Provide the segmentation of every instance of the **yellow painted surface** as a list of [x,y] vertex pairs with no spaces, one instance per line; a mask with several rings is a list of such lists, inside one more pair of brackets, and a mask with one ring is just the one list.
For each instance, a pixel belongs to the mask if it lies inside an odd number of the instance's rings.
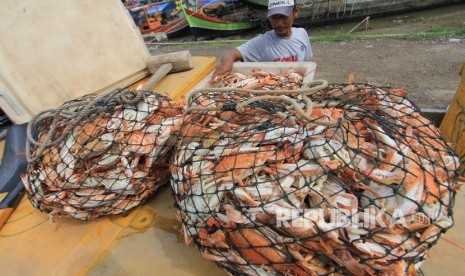
[[[190,90],[199,82],[215,69],[216,65],[216,57],[194,56],[192,57],[194,68],[188,71],[171,74],[166,75],[160,82],[152,91],[167,95],[174,99],[178,99],[186,94]],[[150,78],[148,77],[141,81],[137,83],[130,86],[131,89],[135,89],[141,84],[143,84]]]
[[142,207],[130,225],[122,230],[106,252],[98,259],[87,275],[95,276],[100,275],[189,275],[196,276],[201,275],[222,276],[227,274],[213,263],[203,259],[197,247],[185,245],[183,238],[180,234],[181,223],[175,217],[174,201],[169,187],[164,187],[155,197]]
[[5,143],[5,140],[1,140],[3,141],[0,141],[0,157],[3,156]]
[[465,275],[465,196],[465,192],[460,190],[456,196],[456,200],[454,208],[454,226],[449,230],[446,233],[439,241],[429,252],[428,257],[421,268],[425,276],[435,276],[433,275],[448,276]]
[[456,152],[460,155],[462,162],[461,169],[463,174],[465,171],[465,60],[460,71],[461,78],[461,82],[452,101],[448,110],[440,126],[440,130],[446,141],[451,142],[456,144]]
[[[177,240],[175,231],[178,224],[174,218],[174,211],[166,213],[174,204],[170,196],[169,189],[165,189],[161,194],[157,195],[144,205],[134,210],[127,215],[107,217],[85,222],[72,219],[56,219],[53,223],[47,214],[42,213],[33,207],[25,196],[0,232],[0,274],[11,275],[83,275],[87,273],[108,273],[112,275],[136,275],[142,273],[157,272],[153,269],[180,272],[176,275],[195,273],[205,274],[209,271],[215,276],[215,269],[220,272],[214,265],[203,260],[194,247],[189,247]],[[215,57],[193,57],[194,68],[188,71],[167,76],[154,90],[166,93],[175,97],[180,97],[215,68],[216,61]],[[186,264],[184,268],[179,268],[182,263]]]
[[24,196],[21,202],[0,232],[0,266],[4,275],[82,275],[92,266],[95,261],[117,236],[120,231],[129,224],[136,214],[137,210],[124,217],[108,217],[86,222],[69,219],[56,219],[54,223],[51,222],[49,216],[36,210]]

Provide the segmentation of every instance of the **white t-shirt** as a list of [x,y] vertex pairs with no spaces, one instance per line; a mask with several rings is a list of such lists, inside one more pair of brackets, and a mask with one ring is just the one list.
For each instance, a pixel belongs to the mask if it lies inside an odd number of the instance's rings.
[[313,55],[311,46],[308,35],[305,29],[293,27],[291,36],[286,38],[282,38],[277,35],[274,30],[267,31],[266,33],[260,35],[237,47],[245,62],[271,62],[275,61],[277,62],[281,61],[286,62],[296,62],[309,61]]

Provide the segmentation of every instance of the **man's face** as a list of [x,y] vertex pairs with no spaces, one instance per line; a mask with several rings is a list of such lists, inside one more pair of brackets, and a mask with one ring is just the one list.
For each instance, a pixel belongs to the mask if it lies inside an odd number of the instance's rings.
[[273,16],[269,17],[270,23],[273,29],[277,34],[278,36],[283,37],[288,37],[292,34],[292,30],[291,30],[294,20],[297,15],[297,9],[295,9],[291,15],[287,16],[279,14],[271,15]]

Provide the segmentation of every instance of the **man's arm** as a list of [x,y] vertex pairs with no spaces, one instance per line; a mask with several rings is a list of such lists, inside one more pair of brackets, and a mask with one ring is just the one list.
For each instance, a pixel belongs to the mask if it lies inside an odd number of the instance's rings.
[[216,70],[213,74],[212,78],[214,78],[218,76],[223,76],[228,74],[231,73],[233,67],[233,63],[236,61],[242,60],[242,56],[240,52],[237,48],[234,48],[234,49],[227,51],[224,52],[221,58],[221,64],[217,66]]

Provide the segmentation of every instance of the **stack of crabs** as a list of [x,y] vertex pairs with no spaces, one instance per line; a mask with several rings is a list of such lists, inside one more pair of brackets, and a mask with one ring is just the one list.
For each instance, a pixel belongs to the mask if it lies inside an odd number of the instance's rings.
[[[203,256],[235,275],[415,275],[424,260],[429,249],[453,223],[452,210],[455,195],[461,181],[458,170],[459,160],[432,123],[421,115],[416,107],[405,98],[405,90],[366,84],[321,85],[315,89],[301,83],[302,78],[296,78],[296,73],[280,75],[255,71],[250,77],[234,74],[223,80],[217,79],[216,87],[229,87],[234,89],[196,91],[190,95],[186,114],[180,127],[171,173],[171,184],[186,243],[197,243]],[[249,90],[240,88],[281,89],[279,93]],[[296,85],[304,90],[284,93],[282,89],[294,89]]]
[[72,217],[83,220],[93,219],[102,216],[124,213],[141,204],[162,185],[169,182],[169,172],[168,167],[176,137],[175,133],[184,112],[184,105],[161,95],[150,92],[122,90],[116,90],[100,96],[91,95],[64,104],[57,109],[45,111],[32,120],[29,126],[31,134],[28,140],[28,161],[27,175],[22,178],[29,198],[35,207],[53,216]]

